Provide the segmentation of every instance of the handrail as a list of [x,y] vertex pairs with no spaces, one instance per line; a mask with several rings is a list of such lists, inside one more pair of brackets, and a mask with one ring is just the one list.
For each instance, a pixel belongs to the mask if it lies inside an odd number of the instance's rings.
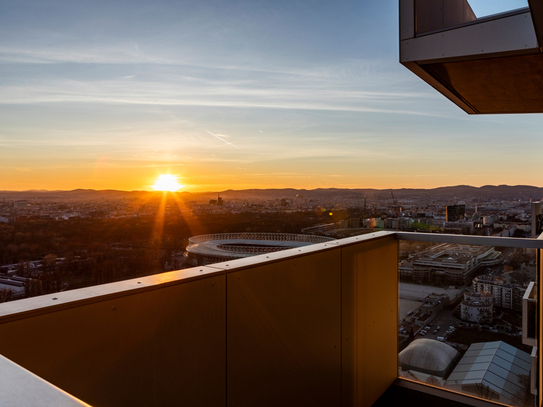
[[469,245],[473,245],[501,247],[528,248],[543,249],[543,239],[527,238],[513,238],[499,237],[477,236],[466,235],[422,233],[406,232],[395,232],[396,237],[401,240],[420,241],[443,243],[451,243]]

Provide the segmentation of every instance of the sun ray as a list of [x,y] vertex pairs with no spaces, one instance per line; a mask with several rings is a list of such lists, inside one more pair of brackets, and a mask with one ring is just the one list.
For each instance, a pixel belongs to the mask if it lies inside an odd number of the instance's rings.
[[[182,199],[176,194],[172,194],[176,204],[181,216],[188,227],[189,231],[191,232],[191,236],[198,235],[200,231],[203,233],[207,233],[202,224],[197,217],[190,214],[190,209]],[[186,213],[189,216],[185,216]]]
[[161,199],[159,205],[156,216],[152,234],[150,242],[150,248],[154,253],[159,258],[162,251],[162,247],[164,230],[164,226],[166,210],[167,196],[168,191],[164,191]]

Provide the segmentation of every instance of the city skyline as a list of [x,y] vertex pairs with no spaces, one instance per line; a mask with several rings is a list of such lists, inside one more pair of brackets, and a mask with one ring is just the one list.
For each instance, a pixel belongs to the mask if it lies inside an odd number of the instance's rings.
[[[60,0],[42,4],[23,2],[3,3],[0,18],[3,44],[0,48],[0,104],[0,190],[70,190],[78,188],[132,190],[151,190],[159,175],[174,174],[187,192],[257,188],[431,188],[452,185],[543,185],[532,167],[543,144],[540,136],[543,119],[538,115],[469,116],[398,64],[397,1],[353,4],[345,1],[333,3],[242,1],[224,3],[209,1],[198,4],[165,1],[152,6],[143,2],[88,3],[74,4]],[[524,6],[526,1],[470,2],[478,16]]]

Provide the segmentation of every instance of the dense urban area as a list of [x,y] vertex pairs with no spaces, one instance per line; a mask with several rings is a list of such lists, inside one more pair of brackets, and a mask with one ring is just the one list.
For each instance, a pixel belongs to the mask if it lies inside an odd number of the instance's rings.
[[[215,194],[102,191],[81,190],[62,192],[31,191],[25,192],[0,192],[0,263],[2,275],[2,300],[77,288],[183,268],[185,264],[184,252],[190,237],[209,233],[254,232],[317,234],[339,238],[381,229],[525,237],[530,235],[530,201],[538,198],[538,188],[516,191],[512,187],[485,191],[475,188],[467,195],[464,186],[439,190],[398,190],[395,197],[393,191],[363,190],[271,190],[227,191]],[[507,254],[508,266],[516,268],[525,261],[525,254],[515,251]],[[447,206],[462,208],[463,213],[447,214]],[[402,272],[406,279],[413,278]]]

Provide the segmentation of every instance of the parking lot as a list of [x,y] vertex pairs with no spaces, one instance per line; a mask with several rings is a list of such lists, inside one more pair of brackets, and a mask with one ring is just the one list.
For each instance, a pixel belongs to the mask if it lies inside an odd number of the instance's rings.
[[426,296],[433,293],[440,294],[444,294],[448,295],[451,302],[463,289],[449,288],[445,288],[432,286],[422,285],[407,283],[399,283],[399,296],[401,299],[414,300],[422,301]]
[[[441,337],[446,340],[447,336],[448,336],[447,331],[455,330],[459,325],[459,321],[452,315],[454,310],[444,310],[441,314],[428,325],[430,329],[426,330],[424,326],[417,336],[436,340]],[[426,335],[421,333],[424,331],[426,331]]]

